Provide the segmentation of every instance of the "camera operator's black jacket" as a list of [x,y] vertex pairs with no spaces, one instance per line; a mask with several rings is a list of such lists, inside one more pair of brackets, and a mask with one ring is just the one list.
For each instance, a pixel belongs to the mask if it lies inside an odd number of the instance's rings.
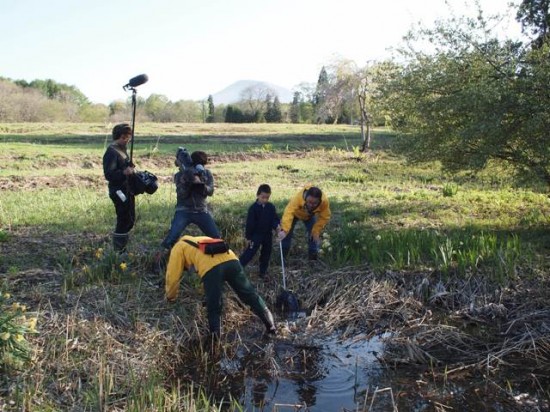
[[[212,196],[214,191],[214,179],[208,168],[198,174],[194,168],[188,168],[183,171],[180,171],[174,175],[174,180],[176,185],[177,201],[176,210],[183,210],[191,212],[208,212],[207,204],[206,200],[208,196]],[[199,184],[193,182],[195,174],[199,176],[201,183]]]
[[129,177],[123,174],[123,172],[130,164],[129,157],[125,149],[122,148],[115,143],[112,143],[107,149],[103,157],[103,169],[105,178],[108,182],[109,194],[115,193],[118,190],[122,190],[127,196],[130,192],[130,186]]

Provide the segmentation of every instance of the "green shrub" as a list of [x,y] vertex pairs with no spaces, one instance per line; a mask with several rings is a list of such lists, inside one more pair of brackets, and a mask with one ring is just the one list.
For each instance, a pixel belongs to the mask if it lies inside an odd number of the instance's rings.
[[9,238],[9,234],[5,231],[0,229],[0,242],[7,242]]
[[26,313],[26,307],[13,300],[9,293],[0,293],[0,370],[7,372],[10,369],[18,369],[26,363],[30,361],[30,348],[25,335],[36,333],[36,318],[27,318]]
[[443,196],[446,197],[452,197],[457,194],[458,190],[458,185],[453,183],[447,183],[443,186],[442,190]]

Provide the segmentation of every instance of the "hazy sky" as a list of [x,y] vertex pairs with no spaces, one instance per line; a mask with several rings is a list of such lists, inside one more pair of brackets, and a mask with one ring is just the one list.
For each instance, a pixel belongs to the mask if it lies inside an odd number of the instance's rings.
[[[301,82],[316,83],[320,68],[338,56],[353,60],[359,65],[388,56],[388,47],[397,46],[410,27],[418,21],[429,23],[450,13],[443,0],[121,0],[0,0],[0,77],[28,80],[51,78],[58,82],[76,86],[95,103],[106,103],[129,96],[122,88],[130,78],[142,73],[149,75],[149,81],[138,88],[138,96],[145,97],[152,93],[164,94],[172,100],[187,99],[200,99],[219,91],[237,80],[263,80],[291,89]],[[508,0],[480,0],[483,10],[505,12]],[[452,8],[461,14],[465,13],[464,0],[448,0]]]

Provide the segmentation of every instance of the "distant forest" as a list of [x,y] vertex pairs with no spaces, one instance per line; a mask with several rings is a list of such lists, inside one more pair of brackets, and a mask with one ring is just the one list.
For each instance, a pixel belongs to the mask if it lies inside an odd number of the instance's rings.
[[[256,85],[243,90],[240,101],[230,105],[216,104],[211,95],[204,101],[182,100],[173,102],[162,94],[152,94],[147,98],[137,97],[137,117],[140,121],[163,122],[187,122],[191,123],[210,122],[248,123],[257,122],[282,123],[286,122],[303,123],[312,123],[314,118],[314,107],[312,98],[305,95],[310,88],[305,86],[303,90],[295,93],[293,104],[284,104],[280,102],[276,92],[265,86]],[[131,99],[114,101],[109,104],[93,104],[77,87],[57,82],[51,79],[42,80],[38,79],[30,82],[0,77],[0,122],[115,122],[129,119],[131,115]]]
[[[358,81],[364,74],[362,70],[352,66],[349,60],[341,60],[321,68],[317,84],[301,83],[294,92],[291,103],[281,103],[277,92],[266,84],[260,83],[246,87],[241,91],[239,100],[234,104],[216,104],[211,94],[205,101],[181,100],[173,102],[162,94],[151,94],[148,98],[137,97],[137,119],[150,122],[219,123],[327,123],[357,124],[361,115],[360,94],[356,93]],[[103,104],[93,104],[77,87],[57,82],[51,79],[27,81],[0,77],[0,122],[115,122],[127,120],[131,117],[131,96],[126,100],[116,100],[107,105]],[[375,106],[371,108],[374,121],[378,124],[384,124],[384,116],[379,114]]]

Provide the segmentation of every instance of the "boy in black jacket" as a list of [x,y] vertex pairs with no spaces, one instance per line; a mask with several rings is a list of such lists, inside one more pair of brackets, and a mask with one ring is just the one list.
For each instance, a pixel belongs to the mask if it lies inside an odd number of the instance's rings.
[[272,230],[278,229],[280,222],[275,207],[269,200],[271,194],[271,190],[270,186],[266,184],[261,184],[257,191],[257,200],[248,210],[245,233],[245,237],[247,240],[247,246],[244,252],[240,255],[239,260],[243,267],[247,265],[257,252],[261,247],[259,261],[260,266],[259,274],[262,278],[266,276],[272,249]]

